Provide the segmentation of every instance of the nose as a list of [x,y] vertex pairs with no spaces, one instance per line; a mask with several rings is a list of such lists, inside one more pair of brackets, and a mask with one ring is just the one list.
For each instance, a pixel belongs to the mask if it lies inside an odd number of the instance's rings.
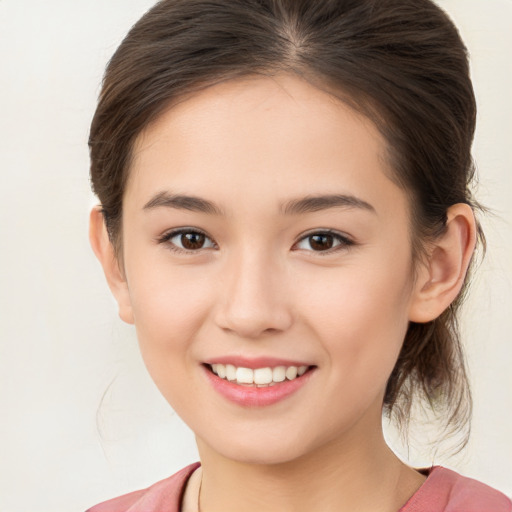
[[235,258],[230,261],[226,261],[223,277],[218,284],[220,292],[217,296],[219,300],[216,311],[216,323],[222,329],[244,338],[256,339],[267,334],[285,331],[291,326],[293,319],[289,290],[286,283],[288,279],[283,264],[272,260],[272,256],[261,251],[247,251],[251,253]]

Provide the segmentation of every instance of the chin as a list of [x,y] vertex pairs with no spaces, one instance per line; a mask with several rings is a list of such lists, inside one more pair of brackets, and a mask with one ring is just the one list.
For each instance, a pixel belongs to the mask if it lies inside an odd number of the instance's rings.
[[205,442],[210,450],[218,454],[222,457],[239,463],[261,465],[273,465],[286,464],[306,457],[321,448],[322,442],[308,442],[306,436],[301,435],[297,432],[278,432],[272,433],[267,430],[266,435],[245,433],[237,435],[235,433],[225,436],[212,438],[210,431]]
[[284,446],[277,448],[273,447],[250,446],[246,445],[231,445],[221,453],[224,457],[239,463],[259,465],[278,465],[292,462],[305,455],[303,446],[295,448]]

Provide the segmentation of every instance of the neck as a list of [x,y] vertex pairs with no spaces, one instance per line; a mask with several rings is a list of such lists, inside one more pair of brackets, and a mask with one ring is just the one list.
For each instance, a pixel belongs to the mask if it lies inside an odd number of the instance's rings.
[[363,443],[348,434],[343,440],[338,439],[324,445],[315,451],[288,462],[267,465],[236,461],[222,457],[198,438],[198,446],[202,464],[201,509],[210,512],[226,512],[243,510],[247,512],[274,511],[314,512],[347,511],[396,512],[423,483],[424,477],[401,462],[386,445],[381,429],[365,435]]

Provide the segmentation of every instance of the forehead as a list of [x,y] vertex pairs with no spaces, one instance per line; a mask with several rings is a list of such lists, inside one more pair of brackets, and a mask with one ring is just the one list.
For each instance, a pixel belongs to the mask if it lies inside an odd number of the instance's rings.
[[366,187],[393,186],[387,176],[392,173],[386,160],[387,144],[372,122],[333,96],[292,75],[283,74],[275,77],[247,77],[217,84],[191,96],[171,107],[140,134],[135,143],[127,195],[136,191],[141,200],[166,189],[188,193],[191,186],[197,194],[230,197],[249,191],[259,194],[260,204],[273,195],[282,200],[291,195],[333,192],[360,195],[372,195]]
[[[153,122],[145,128],[136,140],[134,154],[137,157],[147,150],[157,137],[161,139],[167,135],[172,135],[176,143],[194,139],[202,139],[205,143],[216,135],[220,137],[235,125],[239,138],[245,137],[248,142],[262,143],[271,140],[278,144],[284,141],[282,137],[287,135],[299,145],[305,135],[310,144],[326,134],[332,135],[350,118],[351,125],[359,125],[359,131],[368,131],[367,135],[383,146],[385,142],[371,121],[355,111],[335,96],[316,87],[294,75],[282,73],[273,77],[249,76],[222,82],[190,95],[173,101],[171,106]],[[271,122],[273,129],[271,133],[267,133],[267,140],[262,139],[263,132],[256,133],[263,124],[266,129]],[[348,132],[338,134],[346,139],[350,137],[354,143],[358,134],[351,130],[355,135],[351,138]]]

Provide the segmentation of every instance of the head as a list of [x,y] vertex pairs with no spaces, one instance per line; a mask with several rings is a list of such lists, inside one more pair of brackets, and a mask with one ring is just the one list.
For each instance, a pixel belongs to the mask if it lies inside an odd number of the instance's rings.
[[[259,109],[263,100],[281,89],[304,106],[295,122],[299,124],[302,115],[312,122],[315,110],[323,116],[317,132],[330,128],[332,148],[335,129],[344,134],[345,154],[356,151],[360,141],[372,142],[374,160],[367,163],[369,169],[380,163],[381,177],[389,181],[388,204],[402,202],[408,246],[402,274],[403,286],[396,295],[407,314],[398,322],[392,356],[384,372],[385,387],[377,395],[386,412],[406,421],[413,397],[424,398],[456,426],[468,423],[471,399],[457,327],[457,313],[468,278],[467,272],[476,236],[484,239],[470,212],[476,206],[469,191],[474,172],[470,152],[476,116],[475,102],[469,75],[466,50],[453,24],[431,0],[342,1],[270,0],[176,0],[159,2],[133,27],[109,63],[90,136],[92,186],[101,203],[101,218],[108,236],[103,247],[97,235],[91,235],[97,253],[107,254],[107,241],[131,302],[138,300],[126,268],[128,247],[135,247],[128,223],[136,222],[125,206],[144,199],[136,194],[145,188],[144,172],[158,161],[173,159],[172,150],[151,156],[151,148],[159,148],[163,139],[170,148],[184,132],[186,142],[208,143],[208,138],[187,140],[184,128],[193,118],[197,126],[226,113],[228,97]],[[284,193],[295,180],[289,169],[271,177],[277,193]],[[294,322],[284,308],[267,330],[284,333]],[[217,323],[224,329],[252,339],[255,333],[229,327],[228,315],[218,312]],[[458,269],[445,256],[456,239],[462,239]],[[212,173],[211,192],[231,190],[235,196],[237,187],[223,186]],[[241,258],[239,267],[229,265],[238,282],[243,282]],[[137,324],[137,318],[120,304],[122,317]],[[316,161],[321,161],[320,140],[312,135],[312,147],[317,148]],[[308,182],[304,168],[296,180],[310,188],[315,180]],[[225,178],[235,185],[237,176],[233,170]],[[329,184],[331,169],[319,174]],[[283,123],[282,129],[294,134],[292,125]],[[286,104],[284,95],[271,108]],[[328,105],[339,117],[331,120]],[[352,187],[345,174],[343,186]],[[93,221],[93,231],[98,234],[98,222]],[[396,274],[403,267],[388,267]],[[207,175],[196,176],[204,184]],[[231,127],[232,141],[238,135]],[[180,296],[172,307],[179,308]],[[203,274],[194,274],[199,283]]]

